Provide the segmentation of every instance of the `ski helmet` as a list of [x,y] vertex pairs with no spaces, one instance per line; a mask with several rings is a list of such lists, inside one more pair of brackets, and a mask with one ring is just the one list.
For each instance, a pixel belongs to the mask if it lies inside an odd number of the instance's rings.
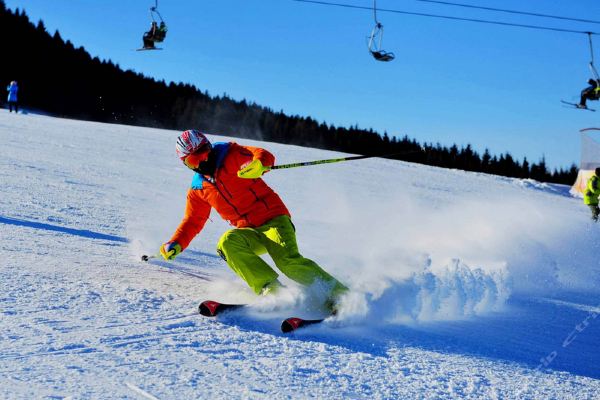
[[600,177],[600,167],[597,167],[595,170],[595,175],[599,177]]
[[182,161],[188,156],[201,150],[209,151],[212,147],[210,142],[203,133],[197,130],[185,130],[178,138],[176,144],[176,150],[177,154]]

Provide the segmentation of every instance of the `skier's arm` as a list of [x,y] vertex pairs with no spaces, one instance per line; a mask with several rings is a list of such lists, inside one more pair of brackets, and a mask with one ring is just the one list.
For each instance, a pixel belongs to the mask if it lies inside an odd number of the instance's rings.
[[201,231],[210,215],[211,206],[198,195],[195,190],[190,189],[188,192],[185,213],[184,217],[169,242],[179,244],[182,251],[189,246],[189,244],[197,234]]
[[268,172],[275,162],[275,158],[273,154],[262,148],[247,146],[243,146],[242,151],[246,151],[252,158],[241,165],[237,175],[242,178],[253,179],[259,178],[266,172]]
[[592,178],[588,180],[587,188],[595,195],[596,195],[600,194],[600,179],[594,176]]
[[246,149],[253,153],[253,160],[259,159],[263,165],[270,167],[274,165],[275,161],[275,156],[268,151],[262,148],[249,146],[245,146]]

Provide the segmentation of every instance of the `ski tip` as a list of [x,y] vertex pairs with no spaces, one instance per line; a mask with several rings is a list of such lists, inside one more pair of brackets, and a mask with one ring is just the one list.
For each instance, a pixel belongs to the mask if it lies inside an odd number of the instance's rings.
[[284,320],[281,325],[281,331],[284,333],[289,333],[308,326],[313,325],[319,324],[325,321],[327,318],[315,319],[304,319],[295,317],[291,317]]
[[303,320],[300,318],[292,317],[284,320],[281,325],[281,331],[284,333],[289,333],[299,328],[303,325]]
[[234,310],[242,308],[246,306],[246,304],[226,304],[215,301],[209,300],[205,300],[198,306],[198,310],[201,315],[209,317],[214,317],[222,313],[222,312]]
[[218,308],[220,303],[214,301],[208,300],[204,301],[199,305],[198,310],[200,314],[204,316],[211,317],[216,316],[216,312]]

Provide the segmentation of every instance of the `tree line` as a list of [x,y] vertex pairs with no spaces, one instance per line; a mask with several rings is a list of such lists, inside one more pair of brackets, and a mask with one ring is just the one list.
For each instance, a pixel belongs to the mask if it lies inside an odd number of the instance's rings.
[[543,157],[539,162],[530,164],[527,159],[516,160],[509,154],[491,155],[487,149],[481,156],[469,146],[461,147],[419,142],[406,136],[400,138],[356,127],[338,127],[306,117],[286,114],[245,100],[238,101],[226,96],[212,96],[191,84],[159,81],[130,70],[124,70],[111,61],[93,57],[82,47],[77,48],[68,40],[64,40],[58,31],[51,35],[40,20],[36,25],[30,21],[24,10],[12,11],[6,8],[4,1],[0,0],[0,30],[5,38],[3,53],[8,56],[0,64],[0,82],[6,83],[17,79],[20,87],[19,96],[23,107],[44,111],[57,116],[104,122],[182,130],[192,127],[213,133],[365,155],[396,154],[392,158],[446,168],[452,168],[518,178],[530,178],[545,182],[572,184],[577,176],[577,166],[549,171]]

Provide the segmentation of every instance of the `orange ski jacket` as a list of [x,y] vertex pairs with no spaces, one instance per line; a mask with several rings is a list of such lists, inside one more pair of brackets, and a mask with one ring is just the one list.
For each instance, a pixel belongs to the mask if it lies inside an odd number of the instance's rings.
[[196,173],[187,194],[186,208],[184,217],[170,240],[179,243],[184,250],[196,235],[201,231],[210,215],[211,208],[215,209],[222,218],[237,228],[250,227],[257,227],[278,216],[290,214],[280,197],[260,178],[256,179],[250,179],[238,178],[237,173],[241,167],[255,159],[259,159],[264,166],[273,166],[276,158],[267,151],[258,147],[242,146],[230,141],[230,143],[214,143],[213,150],[216,154],[216,167],[214,176],[209,177]]

